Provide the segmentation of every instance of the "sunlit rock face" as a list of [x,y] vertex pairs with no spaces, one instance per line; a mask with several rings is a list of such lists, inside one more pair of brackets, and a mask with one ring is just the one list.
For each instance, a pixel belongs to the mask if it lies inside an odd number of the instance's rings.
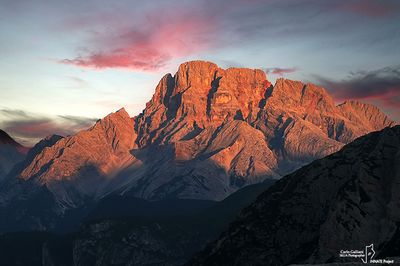
[[194,130],[206,128],[210,126],[219,126],[227,117],[239,119],[247,119],[257,114],[260,102],[264,98],[268,83],[265,73],[260,70],[245,69],[239,68],[222,69],[213,63],[200,61],[193,61],[181,65],[173,78],[169,73],[162,78],[151,101],[146,105],[146,109],[137,117],[138,141],[139,146],[145,146],[154,142],[169,142],[178,141],[184,136]]
[[53,145],[43,147],[43,149],[31,159],[31,162],[27,164],[17,176],[18,178],[46,186],[64,204],[74,206],[81,200],[86,197],[97,197],[97,195],[102,193],[102,189],[113,176],[118,174],[121,170],[131,165],[134,160],[131,150],[135,147],[134,138],[135,134],[132,120],[125,110],[122,109],[98,121],[92,128],[80,132],[73,136],[58,139]]
[[167,74],[160,81],[142,113],[132,118],[122,109],[100,120],[91,128],[64,138],[57,138],[52,142],[35,148],[33,153],[14,171],[14,175],[0,186],[0,203],[5,206],[25,193],[24,200],[43,188],[54,200],[53,209],[61,208],[59,212],[85,205],[87,201],[96,201],[110,194],[123,194],[153,200],[169,198],[180,198],[221,200],[242,187],[269,179],[277,179],[307,163],[337,151],[345,144],[364,134],[396,124],[374,106],[352,101],[337,106],[325,89],[315,85],[279,78],[275,85],[271,85],[263,71],[255,69],[237,68],[222,69],[212,62],[192,61],[181,65],[175,75]]

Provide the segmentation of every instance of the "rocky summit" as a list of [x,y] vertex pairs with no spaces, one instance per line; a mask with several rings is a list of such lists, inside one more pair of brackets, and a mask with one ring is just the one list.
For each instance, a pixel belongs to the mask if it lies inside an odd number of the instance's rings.
[[258,197],[251,205],[244,209],[238,218],[220,238],[212,243],[205,250],[189,263],[189,265],[275,265],[333,263],[362,263],[361,258],[340,257],[340,251],[353,250],[364,250],[373,243],[376,260],[398,257],[400,240],[400,209],[399,205],[400,195],[400,125],[377,132],[374,132],[362,137],[347,145],[340,151],[322,159],[313,162],[276,182],[273,186]]
[[[35,147],[35,152],[14,170],[4,182],[0,192],[0,203],[5,206],[10,202],[24,196],[9,191],[36,191],[26,187],[32,186],[46,190],[62,210],[79,207],[88,200],[97,200],[111,194],[128,195],[151,200],[178,198],[221,200],[242,187],[269,179],[277,179],[307,163],[337,151],[345,144],[360,136],[396,124],[376,107],[355,101],[348,101],[337,105],[325,89],[315,85],[279,78],[273,86],[262,70],[239,68],[222,69],[212,62],[193,61],[182,64],[174,76],[167,74],[159,82],[152,97],[141,114],[132,118],[122,109],[100,120],[91,128],[69,137],[53,139],[53,143]],[[15,186],[26,188],[18,190]]]

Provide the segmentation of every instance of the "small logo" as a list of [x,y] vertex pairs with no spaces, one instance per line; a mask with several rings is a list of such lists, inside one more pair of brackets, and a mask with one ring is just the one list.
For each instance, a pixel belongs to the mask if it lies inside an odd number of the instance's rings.
[[367,246],[366,245],[364,250],[340,250],[339,257],[344,258],[346,258],[361,259],[364,264],[380,264],[378,265],[387,264],[393,264],[395,260],[391,259],[373,259],[376,254],[376,253],[374,249],[374,244],[371,244]]
[[363,257],[362,260],[364,264],[369,263],[370,263],[372,259],[375,255],[374,246],[375,245],[371,244],[370,245],[365,247],[364,259]]

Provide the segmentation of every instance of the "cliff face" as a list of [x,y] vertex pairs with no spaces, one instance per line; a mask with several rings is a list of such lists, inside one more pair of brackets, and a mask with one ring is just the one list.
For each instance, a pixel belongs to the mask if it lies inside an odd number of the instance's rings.
[[259,70],[232,68],[225,70],[210,62],[195,61],[182,64],[173,78],[170,74],[163,77],[158,85],[151,101],[146,105],[146,109],[137,117],[138,143],[140,147],[155,143],[173,142],[178,141],[195,130],[202,129],[212,126],[218,126],[228,117],[232,119],[247,119],[256,114],[262,99],[269,84],[263,71]]
[[257,198],[255,202],[241,212],[239,217],[221,237],[210,245],[195,259],[189,264],[197,265],[284,265],[300,263],[357,262],[354,258],[340,259],[338,251],[343,250],[364,250],[366,245],[374,244],[377,258],[396,257],[400,219],[400,209],[398,203],[400,199],[399,187],[400,173],[400,125],[361,137],[348,145],[340,151],[306,166],[280,180],[272,187]]
[[[331,97],[324,89],[314,85],[279,78],[273,87],[263,71],[243,68],[222,69],[210,62],[194,61],[182,64],[174,76],[167,74],[160,81],[151,100],[141,114],[131,119],[124,109],[114,113],[97,122],[92,128],[80,132],[76,135],[57,140],[54,145],[48,145],[24,162],[24,166],[15,176],[19,181],[46,187],[54,196],[59,205],[66,208],[79,206],[86,199],[96,200],[112,193],[127,194],[146,199],[183,198],[221,200],[241,187],[268,179],[275,179],[311,161],[339,150],[343,145],[368,132],[380,129],[395,124],[375,107],[352,101],[336,106]],[[8,198],[0,195],[0,199]]]

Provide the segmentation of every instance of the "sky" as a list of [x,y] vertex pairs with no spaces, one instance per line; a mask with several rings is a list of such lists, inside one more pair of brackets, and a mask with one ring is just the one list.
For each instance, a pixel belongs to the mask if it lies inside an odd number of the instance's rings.
[[70,0],[61,1],[49,0],[0,0],[0,127],[24,145],[30,146],[40,139],[51,134],[69,135],[90,126],[98,119],[124,106],[132,117],[139,114],[150,99],[159,80],[166,73],[174,74],[181,63],[192,60],[206,60],[214,62],[223,68],[232,67],[262,68],[272,82],[281,77],[315,83],[325,87],[338,103],[347,99],[355,99],[375,104],[396,120],[400,120],[400,1],[392,0],[227,0],[150,0],[146,1]]

